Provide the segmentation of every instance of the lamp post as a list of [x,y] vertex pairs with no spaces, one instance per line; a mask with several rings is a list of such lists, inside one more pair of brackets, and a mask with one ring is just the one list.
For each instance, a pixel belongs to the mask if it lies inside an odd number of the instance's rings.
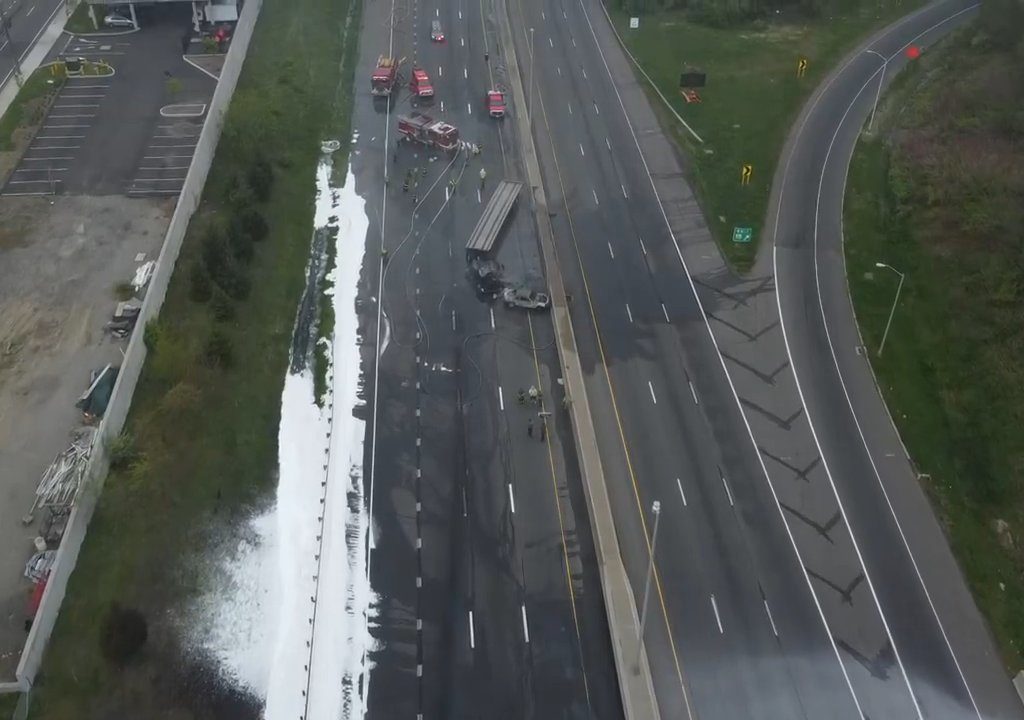
[[905,274],[896,269],[890,265],[880,262],[875,262],[876,268],[885,268],[891,270],[900,277],[897,289],[884,331],[880,346],[877,355],[881,357],[891,325],[898,302],[903,284],[905,279]]
[[869,133],[872,130],[874,118],[876,113],[877,107],[880,97],[880,93],[883,85],[887,67],[888,58],[873,50],[866,50],[867,53],[873,54],[882,59],[883,63],[881,75],[876,92],[874,103],[869,121],[868,129]]
[[639,669],[640,658],[643,646],[643,640],[647,614],[650,587],[654,569],[654,562],[658,532],[661,506],[659,501],[654,501],[651,508],[654,515],[654,523],[650,551],[650,556],[646,579],[641,612],[640,624],[638,632],[637,643],[636,666]]

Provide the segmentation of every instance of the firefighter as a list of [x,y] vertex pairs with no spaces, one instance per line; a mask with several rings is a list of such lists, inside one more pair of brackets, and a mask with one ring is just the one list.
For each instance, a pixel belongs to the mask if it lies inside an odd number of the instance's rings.
[[481,188],[482,190],[484,186],[487,174],[485,168],[481,168],[479,173]]

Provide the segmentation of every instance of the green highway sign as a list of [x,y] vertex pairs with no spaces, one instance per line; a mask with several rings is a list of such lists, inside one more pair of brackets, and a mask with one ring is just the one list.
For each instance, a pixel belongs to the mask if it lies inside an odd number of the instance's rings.
[[733,243],[751,243],[753,235],[752,228],[750,227],[737,227],[739,226],[733,228],[732,239]]

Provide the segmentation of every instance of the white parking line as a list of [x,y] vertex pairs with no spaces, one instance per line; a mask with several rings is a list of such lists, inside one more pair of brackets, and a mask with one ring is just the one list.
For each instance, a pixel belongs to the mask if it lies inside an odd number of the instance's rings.
[[443,77],[443,68],[442,66],[438,66],[438,77]]
[[105,97],[105,94],[62,94],[60,97],[70,99],[90,99],[101,98]]
[[[77,90],[80,89],[109,89],[110,85],[75,85],[73,89]],[[76,78],[68,78],[68,81],[74,80]]]
[[33,150],[40,150],[63,149],[78,149],[81,147],[78,145],[74,145],[70,146],[64,145],[57,146],[47,145],[33,145],[28,149]]
[[187,165],[183,166],[173,166],[151,167],[140,167],[139,170],[142,171],[152,171],[175,170],[187,169],[190,167]]
[[51,181],[48,179],[42,179],[40,180],[12,180],[8,182],[9,185],[13,185],[18,184],[18,185],[33,184],[49,184]]
[[91,114],[77,114],[59,115],[53,114],[49,115],[49,118],[54,119],[61,119],[84,118],[92,118],[97,117],[95,113]]
[[150,156],[143,156],[143,159],[161,159],[184,158],[190,158],[194,156],[191,154],[183,154],[179,155],[171,154],[172,155]]
[[468,72],[467,68],[464,67],[464,79],[468,79]]
[[68,168],[53,167],[55,168],[30,168],[16,169],[14,174],[21,173],[29,173],[52,172],[64,172],[68,170]]
[[710,596],[711,603],[719,630],[720,634],[724,634],[724,630],[722,624],[714,594]]
[[71,160],[74,158],[71,156],[55,156],[53,157],[47,157],[35,158],[23,157],[22,162],[36,161],[40,161],[67,160]]
[[86,124],[72,124],[62,125],[44,124],[42,129],[66,129],[83,128],[87,128],[92,125]]
[[471,103],[467,103],[467,112],[470,114],[472,114],[472,107]]
[[152,144],[148,147],[153,148],[192,148],[196,147],[197,143],[190,144],[182,144],[164,145],[160,145]]
[[56,109],[87,108],[97,108],[100,106],[97,104],[55,104],[53,107]]
[[511,512],[515,515],[515,504],[513,490],[511,483],[508,483],[508,490],[510,501]]
[[76,139],[84,139],[85,136],[79,135],[70,136],[66,135],[39,135],[35,137],[38,140],[54,140],[61,139],[59,140]]
[[29,10],[25,13],[25,17],[27,18],[33,13],[35,9],[35,5],[34,5],[29,8]]
[[681,479],[677,477],[677,485],[684,507],[687,506],[687,502],[686,497],[681,484]]
[[650,381],[649,380],[648,384],[652,400],[656,405],[658,403],[657,402],[652,382]]
[[137,177],[133,179],[133,182],[140,183],[148,183],[171,182],[181,182],[185,180],[184,176],[180,177],[172,178],[139,178]]

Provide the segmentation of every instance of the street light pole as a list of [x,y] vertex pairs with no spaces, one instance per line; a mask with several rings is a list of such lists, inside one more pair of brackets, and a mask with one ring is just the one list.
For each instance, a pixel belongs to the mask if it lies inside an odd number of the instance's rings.
[[891,308],[877,355],[881,357],[899,299],[902,287],[904,283],[905,274],[885,263],[876,262],[876,267],[889,269],[896,273],[900,278],[894,300]]
[[873,50],[867,50],[866,52],[873,54],[882,59],[883,63],[881,74],[877,89],[873,107],[869,121],[868,132],[871,132],[875,115],[880,97],[880,93],[883,85],[887,67],[888,58]]
[[647,615],[650,587],[654,569],[654,562],[660,517],[661,506],[659,501],[654,501],[652,505],[652,511],[654,515],[654,524],[651,543],[649,564],[645,584],[639,629],[638,628],[636,663],[636,667],[639,668],[641,654],[643,647],[643,641]]

